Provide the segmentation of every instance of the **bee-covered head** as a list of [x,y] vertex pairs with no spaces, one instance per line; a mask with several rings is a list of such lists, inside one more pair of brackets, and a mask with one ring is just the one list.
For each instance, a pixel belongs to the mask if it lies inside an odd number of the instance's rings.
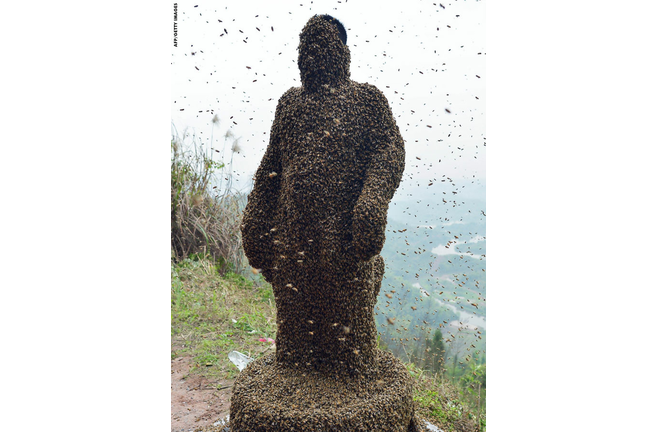
[[301,32],[300,37],[298,62],[303,86],[309,90],[319,90],[323,85],[336,86],[350,78],[350,52],[346,44],[347,37],[345,28],[338,20],[329,15],[315,15],[310,19]]

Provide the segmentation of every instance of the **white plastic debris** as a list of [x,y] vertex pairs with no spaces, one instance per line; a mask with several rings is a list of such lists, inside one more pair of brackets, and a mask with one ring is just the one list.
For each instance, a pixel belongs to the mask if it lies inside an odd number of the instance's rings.
[[245,368],[247,364],[254,360],[254,359],[241,353],[236,351],[233,351],[228,354],[228,356],[231,362],[241,371]]
[[426,426],[429,431],[442,432],[443,432],[442,430],[433,425],[427,421],[425,421]]
[[212,426],[223,426],[223,428],[220,432],[230,432],[230,414],[228,414],[228,415],[214,423]]
[[229,423],[229,414],[225,417],[223,418],[214,423],[213,426],[217,426],[226,425]]

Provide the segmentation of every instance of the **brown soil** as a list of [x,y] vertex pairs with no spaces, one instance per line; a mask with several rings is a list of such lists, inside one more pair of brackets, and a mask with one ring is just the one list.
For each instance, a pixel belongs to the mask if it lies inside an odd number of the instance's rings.
[[210,381],[196,375],[189,375],[190,368],[193,364],[191,357],[181,357],[171,360],[171,432],[189,432],[201,427],[210,425],[229,414],[230,402],[233,380]]

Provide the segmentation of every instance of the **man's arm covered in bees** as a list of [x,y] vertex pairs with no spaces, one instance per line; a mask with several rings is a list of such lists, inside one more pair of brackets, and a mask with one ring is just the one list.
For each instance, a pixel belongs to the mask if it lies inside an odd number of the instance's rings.
[[373,86],[367,85],[371,126],[368,132],[372,155],[367,168],[362,191],[354,209],[353,220],[353,239],[356,256],[362,260],[368,260],[381,252],[385,239],[385,230],[389,203],[400,183],[404,169],[405,161],[404,143],[386,98],[378,89]]
[[280,189],[281,168],[280,142],[283,131],[282,124],[282,115],[288,92],[279,99],[271,130],[269,143],[264,156],[255,175],[253,189],[248,197],[248,202],[244,211],[241,228],[243,248],[250,265],[254,268],[265,270],[271,267],[273,253],[271,229],[274,228],[277,203]]

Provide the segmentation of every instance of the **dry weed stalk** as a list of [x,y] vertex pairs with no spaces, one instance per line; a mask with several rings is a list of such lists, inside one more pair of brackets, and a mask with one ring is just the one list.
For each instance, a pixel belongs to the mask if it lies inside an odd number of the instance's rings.
[[[238,272],[242,270],[245,262],[241,244],[240,227],[245,195],[233,189],[231,178],[233,174],[232,159],[229,166],[212,159],[211,149],[205,150],[195,135],[190,135],[185,131],[181,139],[174,127],[171,144],[171,244],[173,258],[179,261],[194,255],[210,257],[217,265],[219,272],[224,273],[231,271]],[[229,178],[226,187],[222,187],[224,177]],[[191,145],[184,142],[186,137],[191,137]]]

